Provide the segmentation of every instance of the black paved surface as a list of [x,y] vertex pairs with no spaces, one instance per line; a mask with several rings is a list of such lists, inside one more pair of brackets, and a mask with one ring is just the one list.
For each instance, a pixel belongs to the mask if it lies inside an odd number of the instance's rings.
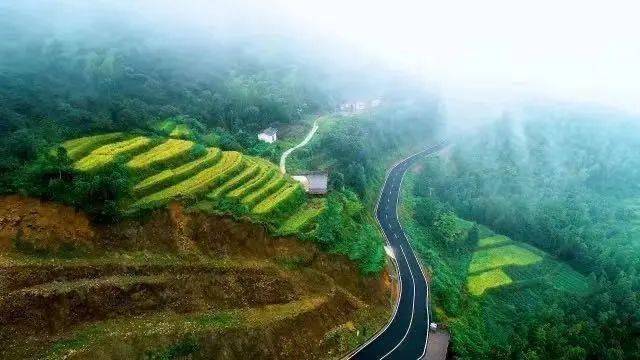
[[405,360],[418,359],[424,356],[426,347],[429,321],[427,284],[409,242],[401,228],[398,220],[396,211],[402,177],[406,171],[419,157],[439,151],[443,145],[436,145],[398,163],[389,173],[379,201],[376,215],[386,236],[394,250],[399,269],[401,282],[401,294],[398,309],[388,328],[370,343],[353,355],[350,359],[401,359]]

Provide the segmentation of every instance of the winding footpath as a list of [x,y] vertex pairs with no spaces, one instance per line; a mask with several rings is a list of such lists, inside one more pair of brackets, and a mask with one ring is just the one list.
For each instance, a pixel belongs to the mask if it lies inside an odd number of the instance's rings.
[[317,118],[314,122],[313,127],[302,142],[291,148],[287,150],[281,155],[280,164],[280,172],[285,175],[286,172],[286,158],[294,151],[299,148],[304,146],[312,139],[319,127],[318,123],[321,118]]
[[429,287],[423,270],[411,247],[409,242],[401,226],[397,215],[400,189],[403,177],[408,168],[421,156],[436,153],[446,145],[442,143],[428,148],[405,159],[395,164],[389,172],[386,179],[376,207],[376,217],[385,235],[388,245],[392,248],[396,258],[395,264],[399,274],[400,295],[394,311],[392,319],[383,330],[358,349],[349,355],[347,359],[369,360],[380,359],[401,359],[405,360],[422,359],[426,357],[426,353],[430,320],[429,301]]

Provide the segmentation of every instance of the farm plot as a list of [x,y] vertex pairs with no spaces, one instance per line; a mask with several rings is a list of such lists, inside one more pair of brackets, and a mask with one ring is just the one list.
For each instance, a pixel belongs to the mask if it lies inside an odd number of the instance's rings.
[[[129,174],[136,182],[132,189],[132,197],[126,206],[130,212],[162,206],[175,199],[186,199],[205,202],[209,199],[211,211],[218,208],[244,215],[253,215],[258,219],[273,224],[277,229],[287,222],[286,231],[295,231],[307,226],[325,207],[315,200],[313,206],[303,208],[302,212],[298,211],[307,199],[300,185],[288,176],[281,175],[276,165],[262,158],[243,155],[234,151],[224,152],[216,148],[208,148],[205,154],[194,160],[188,161],[192,156],[196,156],[193,150],[196,145],[193,141],[170,138],[159,144],[149,138],[141,136],[131,138],[127,134],[115,133],[67,141],[63,146],[76,154],[89,153],[74,164],[79,171],[93,171],[126,155],[126,166],[133,171]],[[166,121],[159,125],[163,130],[176,129],[180,126],[172,121]]]
[[513,284],[526,287],[538,284],[579,295],[587,293],[590,287],[585,277],[567,265],[554,259],[544,252],[520,242],[514,241],[505,236],[492,234],[478,241],[478,246],[472,256],[468,269],[467,287],[470,293],[476,296],[482,296],[487,290]]
[[194,147],[194,142],[175,139],[170,139],[165,142],[153,148],[146,152],[136,156],[126,164],[128,167],[134,170],[147,170],[154,166],[167,163],[184,157],[189,154],[190,150]]
[[119,156],[134,155],[145,150],[151,143],[151,139],[142,136],[131,139],[102,146],[94,150],[74,164],[75,168],[80,171],[90,172],[97,170],[102,167],[113,162]]
[[222,152],[216,148],[210,148],[206,155],[198,159],[172,169],[168,169],[147,178],[134,186],[133,192],[137,197],[148,195],[187,179],[208,167],[215,165],[222,157]]
[[274,167],[262,166],[259,174],[254,178],[243,185],[234,190],[227,194],[227,197],[234,200],[238,200],[259,189],[265,184],[269,181],[275,176],[277,176],[277,169]]
[[280,190],[268,197],[264,200],[255,206],[252,211],[257,214],[264,214],[269,213],[276,209],[281,208],[289,203],[295,203],[297,198],[299,200],[303,191],[299,184],[287,184]]
[[325,209],[326,203],[322,198],[317,201],[311,202],[298,211],[286,220],[280,228],[279,227],[278,233],[284,235],[293,234],[306,229],[310,223],[322,213]]
[[542,260],[542,257],[527,249],[521,246],[513,244],[503,246],[479,250],[474,253],[469,269],[469,273],[474,273],[507,266],[516,265],[522,266],[536,263]]
[[255,161],[251,159],[247,159],[247,168],[231,179],[210,193],[207,197],[210,199],[217,199],[225,195],[229,192],[244,184],[258,175],[261,169],[259,165],[255,163]]
[[217,164],[198,173],[192,177],[177,184],[145,197],[136,202],[133,206],[135,208],[146,208],[167,203],[177,197],[196,198],[199,196],[232,177],[238,172],[243,170],[246,164],[242,158],[242,153],[233,152],[224,152],[222,158]]
[[283,177],[278,174],[272,178],[269,182],[259,189],[249,194],[241,200],[242,204],[248,206],[246,207],[252,208],[265,199],[286,185],[286,181]]
[[503,270],[499,269],[494,269],[492,270],[486,271],[476,275],[471,275],[468,279],[468,288],[470,293],[474,295],[479,296],[483,294],[488,289],[502,286],[507,285],[512,283],[513,281]]
[[110,133],[100,135],[84,137],[67,141],[62,144],[62,146],[67,152],[70,159],[74,160],[78,160],[87,155],[97,148],[101,146],[124,138],[126,136],[122,133]]

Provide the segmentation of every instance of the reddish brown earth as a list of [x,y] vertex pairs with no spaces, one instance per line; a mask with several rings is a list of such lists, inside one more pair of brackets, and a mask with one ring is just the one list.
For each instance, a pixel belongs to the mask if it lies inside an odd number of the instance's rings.
[[142,220],[129,220],[110,226],[92,224],[85,215],[65,206],[17,196],[0,198],[0,358],[107,358],[119,359],[185,356],[192,358],[244,359],[249,358],[296,359],[338,357],[364,341],[385,323],[390,311],[392,285],[386,272],[378,277],[363,277],[350,260],[322,252],[315,245],[292,238],[273,238],[262,226],[185,210],[180,204],[172,204],[168,210],[158,211]]

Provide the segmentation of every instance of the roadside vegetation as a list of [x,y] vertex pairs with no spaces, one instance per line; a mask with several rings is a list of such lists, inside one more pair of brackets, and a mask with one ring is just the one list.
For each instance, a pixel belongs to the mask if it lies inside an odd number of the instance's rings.
[[534,247],[494,232],[485,226],[459,218],[448,206],[420,191],[421,175],[414,172],[406,175],[403,184],[400,215],[403,226],[428,271],[431,275],[431,289],[434,320],[451,331],[454,353],[462,359],[488,359],[511,358],[512,346],[523,342],[516,336],[521,327],[529,325],[524,321],[549,312],[548,304],[558,298],[572,298],[579,301],[591,293],[595,284],[588,278],[553,256]]
[[[478,132],[463,138],[439,157],[424,162],[414,181],[415,220],[432,218],[434,208],[484,225],[515,242],[505,242],[504,238],[480,239],[480,248],[470,253],[467,246],[451,243],[448,251],[469,257],[470,269],[492,269],[473,279],[469,291],[487,297],[497,294],[510,301],[492,301],[503,309],[487,310],[482,317],[461,312],[462,306],[454,294],[461,284],[448,280],[453,271],[441,268],[452,260],[438,261],[438,255],[447,253],[433,240],[434,249],[424,248],[418,234],[413,236],[426,261],[433,269],[436,303],[443,310],[441,320],[451,324],[456,351],[467,357],[550,359],[616,359],[640,357],[640,296],[640,263],[636,255],[640,250],[637,210],[640,144],[637,120],[616,112],[577,109],[573,106],[527,107],[513,116],[507,116]],[[535,275],[547,278],[544,287],[533,291],[528,280],[521,287],[515,279]],[[448,234],[458,232],[438,225],[454,224],[441,215],[431,228],[437,233]],[[560,261],[562,265],[546,266],[544,258],[532,246]],[[486,329],[485,336],[470,336],[474,329]],[[544,299],[542,307],[535,307],[536,299]],[[429,221],[422,221],[421,228],[429,227]],[[515,285],[518,293],[508,293]]]

